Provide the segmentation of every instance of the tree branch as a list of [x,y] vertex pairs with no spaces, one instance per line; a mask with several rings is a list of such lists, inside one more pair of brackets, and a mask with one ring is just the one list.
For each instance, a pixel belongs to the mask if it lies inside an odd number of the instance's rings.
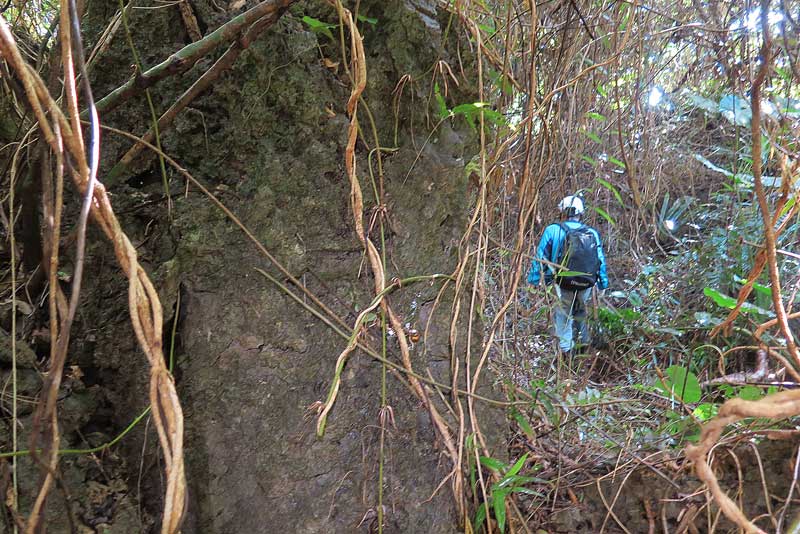
[[219,28],[198,41],[190,44],[171,55],[167,59],[143,73],[137,73],[123,85],[119,87],[97,102],[97,109],[100,113],[109,112],[147,88],[170,76],[182,73],[188,70],[201,58],[218,47],[230,43],[236,39],[253,24],[265,18],[275,21],[297,0],[266,0],[249,10],[235,17]]
[[[179,113],[183,110],[196,98],[207,90],[223,73],[231,68],[241,53],[267,28],[275,22],[276,18],[269,16],[256,22],[237,40],[227,49],[225,53],[186,90],[158,120],[158,133],[164,133],[172,124]],[[118,181],[120,177],[146,147],[143,143],[135,143],[108,174],[105,180],[106,187],[111,187]],[[152,143],[156,137],[152,127],[142,138],[145,142]]]

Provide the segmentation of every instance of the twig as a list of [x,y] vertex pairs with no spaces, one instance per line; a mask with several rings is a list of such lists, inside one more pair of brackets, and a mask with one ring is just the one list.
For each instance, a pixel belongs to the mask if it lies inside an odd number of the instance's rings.
[[791,417],[800,413],[800,390],[790,390],[766,396],[758,401],[748,401],[736,398],[726,401],[719,410],[718,415],[703,427],[699,443],[686,447],[686,458],[692,462],[698,477],[707,484],[713,496],[724,514],[747,532],[763,534],[763,530],[751,523],[737,506],[722,490],[716,477],[710,467],[707,456],[711,448],[719,439],[725,427],[748,417],[782,418]]
[[99,112],[111,111],[146,88],[150,87],[167,77],[187,71],[201,58],[219,46],[232,42],[236,38],[251,25],[260,19],[267,16],[279,16],[299,0],[265,0],[247,11],[233,18],[222,26],[202,39],[185,47],[171,55],[164,61],[143,73],[137,73],[123,85],[119,87],[97,102],[97,108]]
[[[136,250],[122,230],[112,208],[104,187],[99,183],[95,186],[91,210],[93,219],[113,244],[116,257],[129,282],[129,306],[132,324],[138,341],[150,364],[150,396],[155,424],[164,454],[167,483],[164,502],[165,513],[162,523],[162,534],[174,534],[179,530],[184,512],[186,486],[183,459],[183,418],[173,379],[165,365],[162,346],[162,310],[158,295],[151,281],[137,260]],[[63,132],[64,145],[78,169],[73,169],[72,177],[78,190],[85,193],[90,181],[90,171],[83,148],[78,117],[74,112],[78,106],[70,106],[73,113],[69,121],[58,107],[39,76],[23,59],[7,23],[0,16],[0,52],[23,83],[26,97],[35,115],[45,139],[54,151],[61,151],[54,129]],[[47,476],[54,476],[51,470]],[[62,35],[70,34],[65,30]],[[72,63],[64,62],[67,67]]]
[[[788,493],[777,522],[776,530],[776,534],[780,534],[782,531],[782,526],[785,519],[786,512],[788,511],[800,473],[800,445],[795,458],[792,481]],[[768,494],[766,498],[769,498]]]
[[[609,515],[614,519],[618,526],[627,534],[631,534],[630,532],[620,520],[617,515],[613,511],[613,506],[609,505],[602,490],[599,479],[596,482],[597,490],[603,504],[607,511],[606,521]],[[600,534],[602,534],[605,526],[605,519],[603,524],[603,528],[601,528]],[[632,471],[626,476],[625,480],[634,472]],[[618,491],[617,496],[620,495]]]
[[199,28],[197,20],[194,14],[189,0],[179,0],[177,4],[183,21],[190,39],[194,42],[199,41],[202,37],[202,33]]
[[[241,53],[267,28],[279,19],[282,12],[274,12],[254,23],[240,38],[236,40],[218,60],[194,82],[158,120],[150,130],[143,136],[144,140],[151,143],[172,124],[179,113],[184,109],[196,98],[208,89],[223,73],[231,68]],[[110,173],[109,177],[105,180],[106,186],[110,187],[116,183],[124,172],[145,147],[144,143],[136,143],[128,151]]]
[[[43,455],[50,458],[44,466],[45,479],[37,496],[26,527],[26,532],[33,534],[43,516],[46,499],[57,474],[59,434],[56,403],[68,349],[71,329],[79,302],[85,258],[86,229],[93,196],[99,157],[99,122],[86,72],[80,33],[80,25],[74,0],[62,2],[60,17],[62,48],[62,60],[64,65],[68,107],[74,127],[78,120],[77,96],[72,55],[74,50],[79,72],[82,77],[82,88],[90,113],[91,122],[89,148],[89,158],[84,196],[78,222],[75,267],[70,299],[66,316],[62,316],[57,339],[52,345],[50,369],[43,384],[43,397],[38,404],[34,417],[30,441],[32,450],[36,450],[41,430],[40,425],[44,424],[43,431],[48,440],[43,449]],[[78,144],[83,145],[81,138]]]

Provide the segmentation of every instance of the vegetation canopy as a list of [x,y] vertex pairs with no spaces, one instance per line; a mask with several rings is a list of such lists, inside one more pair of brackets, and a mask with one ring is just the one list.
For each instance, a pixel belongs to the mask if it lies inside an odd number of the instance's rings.
[[[0,165],[2,176],[0,266],[0,480],[2,532],[406,532],[529,533],[590,532],[800,532],[796,490],[800,461],[800,12],[799,1],[527,0],[136,0],[113,2],[0,0]],[[536,256],[539,240],[549,224],[562,222],[559,199],[577,195],[586,207],[581,219],[601,235],[610,285],[592,288],[586,307],[590,344],[562,351],[549,329],[562,297],[556,286],[528,282],[528,271],[550,265],[563,277],[591,276]]]

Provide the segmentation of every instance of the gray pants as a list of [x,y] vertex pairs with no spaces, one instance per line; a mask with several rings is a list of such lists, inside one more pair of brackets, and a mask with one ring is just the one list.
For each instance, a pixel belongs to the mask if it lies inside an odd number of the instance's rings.
[[559,339],[560,349],[565,352],[572,350],[574,346],[573,337],[573,319],[577,328],[579,344],[588,345],[590,338],[586,320],[587,314],[587,302],[591,292],[591,288],[580,290],[566,290],[554,283],[557,300],[553,309],[553,323],[555,334]]

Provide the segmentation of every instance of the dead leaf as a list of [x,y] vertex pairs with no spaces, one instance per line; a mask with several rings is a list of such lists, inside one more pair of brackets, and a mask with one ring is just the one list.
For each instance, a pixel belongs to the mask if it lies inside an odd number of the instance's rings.
[[72,365],[71,367],[70,365],[70,371],[69,375],[72,379],[76,380],[80,380],[84,375],[83,371],[80,368],[80,367],[76,365]]
[[23,315],[28,316],[32,314],[34,310],[33,306],[27,302],[22,300],[17,300],[16,305],[17,311]]

